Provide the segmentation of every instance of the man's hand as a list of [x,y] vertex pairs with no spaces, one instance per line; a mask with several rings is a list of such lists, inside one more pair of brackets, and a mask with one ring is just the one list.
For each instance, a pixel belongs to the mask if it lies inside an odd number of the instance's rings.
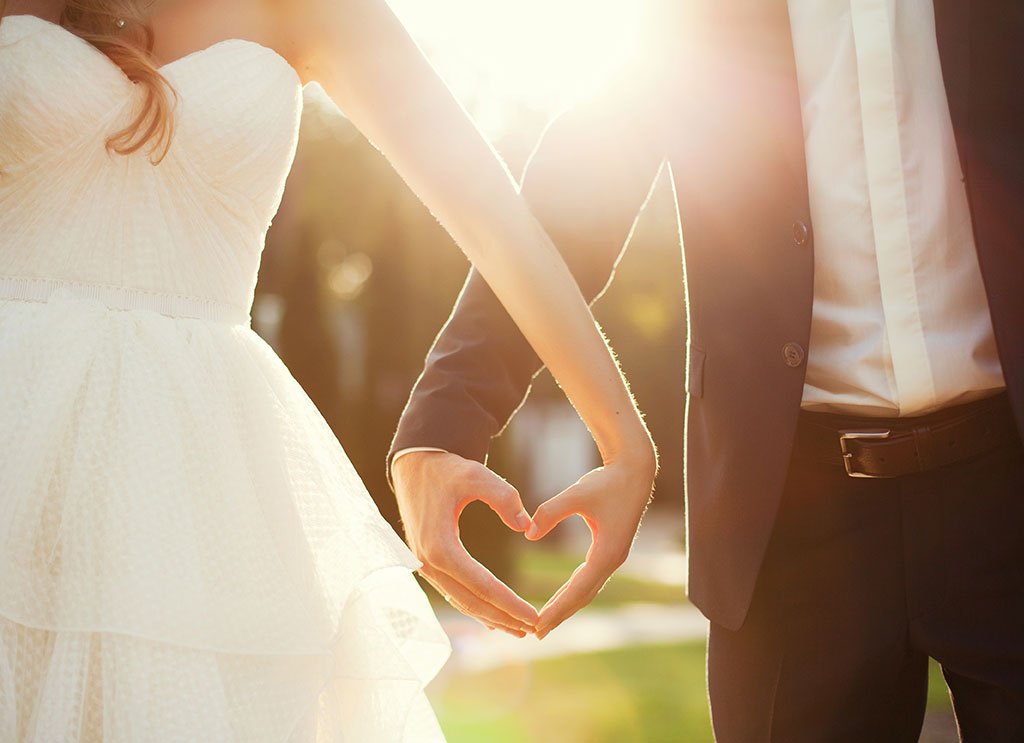
[[542,609],[535,633],[540,640],[569,617],[592,601],[614,572],[621,566],[628,556],[642,516],[650,500],[658,464],[652,448],[649,456],[642,454],[636,459],[615,461],[586,474],[573,485],[544,503],[538,508],[526,536],[531,540],[540,540],[562,521],[574,515],[582,515],[592,533],[592,543],[585,560]]
[[409,546],[424,566],[418,571],[456,608],[493,629],[500,629],[520,637],[533,632],[538,618],[537,610],[521,598],[468,553],[459,538],[459,517],[466,506],[474,500],[484,501],[512,531],[525,532],[532,523],[515,488],[480,463],[447,452],[413,451],[400,457],[392,463],[392,475],[401,518]]

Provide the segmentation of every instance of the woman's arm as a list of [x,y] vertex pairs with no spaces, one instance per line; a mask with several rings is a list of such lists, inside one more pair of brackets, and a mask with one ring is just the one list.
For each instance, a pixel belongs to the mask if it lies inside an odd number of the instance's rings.
[[[667,114],[663,89],[639,89],[633,69],[595,95],[562,113],[546,128],[528,162],[522,180],[521,193],[567,263],[584,297],[592,304],[610,283],[639,215],[649,197],[664,157],[656,131]],[[460,291],[455,306],[436,339],[398,425],[388,462],[400,460],[395,454],[409,448],[434,447],[484,463],[491,442],[521,406],[543,364],[475,267]]]
[[[571,499],[586,518],[584,495],[604,492],[621,509],[617,521],[638,519],[649,498],[656,464],[652,443],[614,359],[566,265],[519,194],[512,176],[382,0],[306,0],[291,28],[299,50],[292,58],[302,76],[317,80],[352,121],[383,154],[473,262],[569,397],[591,432],[606,466],[584,478]],[[449,587],[453,578],[477,597],[509,607],[508,597],[471,568],[452,545],[414,544],[427,577]],[[625,537],[597,539],[584,569],[587,585],[578,584],[572,592],[595,593],[628,552],[636,524]],[[413,514],[417,518],[456,520],[464,502],[451,514]],[[441,522],[421,534],[446,528]],[[533,619],[520,606],[521,619]]]

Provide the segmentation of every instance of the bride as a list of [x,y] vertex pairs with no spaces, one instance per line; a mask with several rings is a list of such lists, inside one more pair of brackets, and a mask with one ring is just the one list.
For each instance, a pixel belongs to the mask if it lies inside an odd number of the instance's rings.
[[[634,517],[648,501],[655,463],[652,444],[616,364],[565,265],[522,201],[509,174],[381,0],[0,0],[0,347],[0,741],[206,742],[433,741],[443,737],[422,690],[447,657],[448,643],[411,573],[422,564],[381,517],[328,426],[274,353],[251,329],[249,315],[264,236],[278,206],[294,153],[304,82],[316,80],[389,160],[483,274],[565,390],[591,431],[607,464],[587,477],[588,492]],[[516,635],[532,631],[539,615],[504,585],[472,590],[450,576],[435,576],[453,603]],[[530,522],[517,499],[493,506],[511,527],[523,532]]]

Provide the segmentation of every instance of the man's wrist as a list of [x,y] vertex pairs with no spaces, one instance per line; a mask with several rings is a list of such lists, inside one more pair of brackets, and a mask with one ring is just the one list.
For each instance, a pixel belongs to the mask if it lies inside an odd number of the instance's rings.
[[447,450],[438,447],[420,446],[415,447],[409,447],[396,451],[392,456],[388,468],[388,474],[393,487],[395,471],[394,470],[395,464],[399,458],[411,453],[420,452],[449,453]]

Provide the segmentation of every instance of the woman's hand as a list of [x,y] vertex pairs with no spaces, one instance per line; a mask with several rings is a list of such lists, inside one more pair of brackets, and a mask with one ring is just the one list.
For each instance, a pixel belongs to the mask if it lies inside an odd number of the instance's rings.
[[566,619],[591,602],[615,571],[621,566],[628,556],[642,516],[650,500],[657,466],[655,449],[648,439],[646,445],[640,444],[631,452],[614,458],[584,476],[573,485],[541,505],[533,516],[533,523],[525,536],[532,541],[540,540],[563,520],[575,515],[583,516],[592,534],[592,543],[585,560],[542,609],[534,632],[541,639]]

